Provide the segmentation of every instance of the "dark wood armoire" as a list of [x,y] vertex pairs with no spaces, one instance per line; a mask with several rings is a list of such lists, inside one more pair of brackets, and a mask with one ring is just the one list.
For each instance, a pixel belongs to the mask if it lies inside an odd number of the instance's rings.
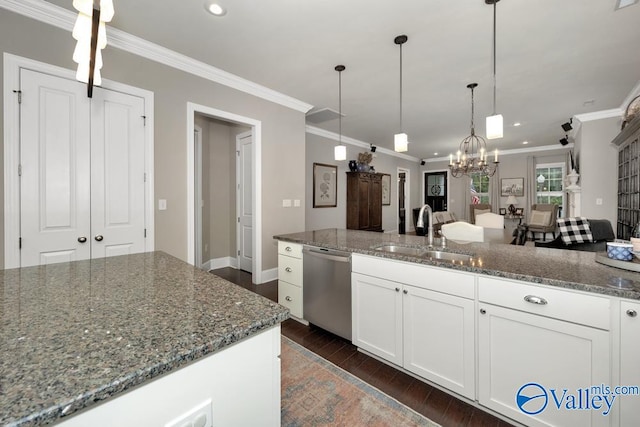
[[382,232],[382,174],[363,172],[347,172],[347,229],[374,231]]

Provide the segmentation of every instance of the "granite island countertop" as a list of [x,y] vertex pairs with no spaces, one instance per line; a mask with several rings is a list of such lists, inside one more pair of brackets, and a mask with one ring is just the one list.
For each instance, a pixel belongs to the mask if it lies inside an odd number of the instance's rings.
[[214,275],[207,273],[162,252],[149,253],[0,271],[0,425],[31,426],[48,424],[137,386],[284,321],[290,315],[286,308]]
[[[375,250],[374,247],[389,243],[417,247],[427,247],[427,239],[421,236],[390,234],[364,231],[337,229],[318,230],[273,236],[278,240],[387,258],[435,266],[505,278],[632,299],[640,300],[640,273],[629,271],[600,264],[595,261],[596,253],[569,250],[513,245],[502,243],[476,243],[460,244],[448,240],[446,251],[469,254],[473,256],[472,265],[463,265],[449,261],[442,261]],[[439,247],[439,239],[435,239],[434,246]]]

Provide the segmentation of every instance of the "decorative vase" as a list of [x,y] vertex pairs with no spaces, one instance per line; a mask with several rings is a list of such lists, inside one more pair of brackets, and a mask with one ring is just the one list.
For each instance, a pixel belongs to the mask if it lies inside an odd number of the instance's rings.
[[357,171],[357,162],[354,160],[350,160],[348,164],[349,169],[352,173],[353,172]]
[[357,163],[357,171],[360,172],[368,172],[369,170],[369,165],[365,163]]
[[579,189],[577,183],[579,176],[579,174],[574,170],[576,169],[572,169],[570,173],[566,176],[569,182],[569,184],[567,188],[569,190]]

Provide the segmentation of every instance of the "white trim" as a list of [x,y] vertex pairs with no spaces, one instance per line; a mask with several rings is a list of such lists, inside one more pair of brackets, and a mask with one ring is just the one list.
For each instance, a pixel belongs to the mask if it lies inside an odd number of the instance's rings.
[[199,201],[195,214],[196,214],[195,225],[196,228],[195,233],[195,260],[194,264],[199,268],[203,268],[202,228],[202,210],[203,206],[202,201],[203,200],[202,193],[203,158],[202,157],[202,129],[199,125],[194,125],[194,133],[195,155],[196,163],[194,164],[195,168],[195,194]]
[[[314,126],[306,125],[305,132],[311,134],[337,141],[355,146],[363,148],[370,149],[372,144],[343,135],[341,136],[337,133],[322,129]],[[421,160],[412,156],[400,153],[394,151],[383,147],[377,147],[377,152],[410,161],[418,162]]]
[[[572,149],[574,146],[573,142],[563,146],[553,145],[524,148],[512,149],[499,151],[499,155],[502,156],[514,155],[518,154],[547,151],[562,150]],[[427,159],[423,159],[427,163],[433,163],[440,162],[444,161],[449,162],[449,156],[443,157]]]
[[202,264],[202,270],[209,271],[228,267],[236,269],[238,268],[237,259],[233,257],[220,257],[222,258],[210,259]]
[[624,114],[625,110],[621,108],[612,109],[599,111],[588,113],[578,114],[573,116],[581,122],[585,122],[598,120],[610,118],[619,118]]
[[[20,251],[18,245],[18,240],[20,236],[20,208],[18,166],[20,161],[19,150],[20,143],[19,134],[19,107],[14,90],[20,90],[20,69],[23,68],[75,81],[75,71],[10,54],[5,52],[3,56],[4,68],[3,86],[4,90],[4,186],[5,195],[4,199],[5,213],[4,224],[5,228],[4,245],[5,255],[4,268],[14,268],[20,266]],[[153,92],[109,80],[103,79],[102,88],[141,97],[144,101],[144,109],[146,117],[145,134],[145,225],[147,236],[145,240],[145,251],[153,251],[155,247],[154,194],[154,96]]]
[[278,268],[275,268],[271,269],[262,271],[262,275],[263,281],[261,282],[257,282],[257,284],[260,284],[270,282],[278,279]]
[[[108,46],[123,50],[145,58],[223,85],[304,113],[310,110],[314,106],[212,66],[161,46],[112,27],[108,27]],[[5,9],[39,21],[71,32],[75,23],[76,16],[73,12],[43,0],[0,0],[0,7]]]
[[252,127],[253,141],[254,146],[252,151],[253,189],[252,197],[254,210],[253,223],[253,268],[252,279],[253,283],[263,283],[262,270],[262,150],[262,126],[261,121],[190,102],[187,102],[187,133],[186,137],[187,145],[187,253],[187,262],[193,264],[195,255],[194,228],[194,146],[193,141],[194,121],[196,112],[223,120],[246,125]]

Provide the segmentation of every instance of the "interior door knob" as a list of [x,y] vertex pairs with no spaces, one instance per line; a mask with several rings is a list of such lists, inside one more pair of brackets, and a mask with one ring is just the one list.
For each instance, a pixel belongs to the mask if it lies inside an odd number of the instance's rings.
[[103,236],[101,235],[96,235],[95,238],[96,241],[101,241],[103,240]]
[[83,236],[82,237],[78,237],[77,241],[81,243],[85,243],[87,240],[87,238]]

